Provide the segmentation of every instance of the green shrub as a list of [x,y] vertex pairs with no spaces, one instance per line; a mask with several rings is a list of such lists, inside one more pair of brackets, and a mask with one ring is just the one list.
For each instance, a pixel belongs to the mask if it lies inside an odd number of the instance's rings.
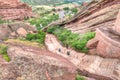
[[78,12],[77,8],[73,8],[70,10],[74,13],[77,13]]
[[56,9],[54,8],[51,10],[54,12],[56,12]]
[[[31,25],[36,25],[37,29],[39,30],[44,27],[46,26],[53,21],[58,20],[58,15],[48,15],[48,14],[42,17],[38,18],[29,19],[29,23],[33,24]],[[41,23],[43,27],[40,26]]]
[[33,41],[37,42],[41,44],[44,44],[45,36],[45,32],[44,32],[40,30],[40,32],[39,30],[37,34],[27,34],[26,39],[26,40]]
[[10,57],[7,55],[7,51],[8,47],[4,45],[0,45],[0,54],[4,56],[3,57],[6,61],[10,61]]
[[4,54],[3,57],[5,60],[9,62],[11,60],[9,56],[6,54]]
[[0,45],[0,54],[2,54],[2,55],[7,53],[7,48],[9,48],[3,45]]
[[76,80],[85,80],[85,78],[79,75],[77,75],[76,78]]
[[48,33],[53,34],[53,32],[60,26],[52,26],[54,27],[49,27],[47,30]]
[[94,38],[95,34],[94,32],[88,32],[84,34],[81,35],[72,33],[71,31],[63,28],[57,27],[59,26],[56,26],[48,28],[47,32],[51,33],[56,35],[59,41],[60,40],[61,41],[63,45],[67,47],[68,45],[72,48],[78,51],[86,53],[88,52],[88,49],[86,47],[87,42],[91,39]]
[[69,10],[71,9],[68,7],[65,7],[62,9],[66,11]]

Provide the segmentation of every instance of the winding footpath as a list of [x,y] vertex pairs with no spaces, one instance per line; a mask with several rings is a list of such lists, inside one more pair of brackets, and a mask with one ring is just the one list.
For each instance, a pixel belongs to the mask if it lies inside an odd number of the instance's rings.
[[[78,71],[80,71],[82,75],[89,77],[95,78],[97,80],[120,80],[120,60],[116,59],[112,59],[104,58],[98,56],[90,55],[85,55],[87,54],[77,52],[71,49],[68,49],[62,46],[58,40],[57,40],[55,36],[51,34],[47,34],[46,37],[45,44],[48,50],[63,57],[67,59],[75,65],[78,69]],[[70,55],[67,55],[67,51],[70,51]],[[58,50],[61,49],[61,51]]]

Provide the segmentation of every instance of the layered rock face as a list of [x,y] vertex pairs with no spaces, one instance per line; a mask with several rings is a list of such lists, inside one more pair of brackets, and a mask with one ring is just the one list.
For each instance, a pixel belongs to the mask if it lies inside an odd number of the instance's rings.
[[[84,79],[87,80],[120,80],[120,60],[118,59],[113,59],[103,58],[99,56],[93,55],[88,55],[83,53],[77,52],[72,49],[68,49],[64,47],[58,42],[56,37],[54,35],[48,34],[47,33],[46,38],[45,45],[47,46],[48,50],[52,51],[52,52],[57,54],[63,57],[64,57],[70,61],[75,65],[77,66],[78,70],[80,73],[80,74],[94,79]],[[70,51],[70,55],[66,55],[68,54],[65,52]],[[59,47],[61,50],[61,52],[59,52]],[[94,42],[98,43],[95,41],[94,41]],[[95,46],[94,44],[93,46]]]
[[115,58],[120,58],[120,11],[119,11],[115,24],[113,28],[107,28],[97,29],[96,34],[95,40],[94,38],[90,43],[89,41],[88,44],[88,48],[90,48],[90,45],[94,45],[95,43],[96,42],[91,42],[94,41],[98,41],[98,42],[95,47],[91,47],[91,49],[95,48],[96,50],[96,54],[97,54],[104,57]]
[[[118,15],[120,8],[120,0],[97,0],[95,0],[99,2],[96,2],[90,4],[90,5],[86,7],[86,6],[82,9],[80,13],[79,13],[75,16],[75,20],[74,18],[73,21],[68,24],[66,24],[65,28],[69,29],[70,30],[75,33],[81,34],[89,31],[96,31],[96,35],[95,39],[94,39],[90,41],[89,41],[87,46],[90,50],[90,54],[97,54],[104,57],[115,58],[120,58],[120,48],[119,43],[120,45],[119,41],[120,41],[119,35],[120,36],[119,34],[120,30],[119,21],[120,23],[119,19],[120,17],[118,16],[116,15]],[[117,17],[118,17],[117,23],[116,21]],[[98,28],[100,29],[97,29]]]
[[24,3],[22,3],[18,0],[0,0],[0,18],[6,20],[23,20],[24,18],[28,18],[34,16],[32,12],[32,10],[29,6]]
[[104,27],[113,27],[114,25],[115,20],[120,8],[120,0],[97,0],[98,2],[93,3],[87,7],[85,5],[85,8],[82,8],[80,13],[77,14],[73,19],[74,21],[71,22],[72,19],[67,22],[69,22],[69,24],[66,24],[65,28],[66,28],[74,32],[74,33],[78,33],[79,34],[84,33],[88,31],[94,31],[97,29],[95,28]]

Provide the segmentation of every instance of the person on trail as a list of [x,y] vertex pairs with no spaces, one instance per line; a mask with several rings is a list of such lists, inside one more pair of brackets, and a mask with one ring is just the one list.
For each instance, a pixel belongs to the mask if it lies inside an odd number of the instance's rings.
[[67,43],[66,46],[67,50],[69,47]]
[[40,24],[40,28],[43,28],[42,24]]
[[70,55],[70,51],[67,51],[67,55],[69,56]]
[[59,19],[61,19],[61,20],[65,17],[65,13],[64,10],[60,10],[59,8]]
[[61,52],[61,49],[59,47],[58,51]]

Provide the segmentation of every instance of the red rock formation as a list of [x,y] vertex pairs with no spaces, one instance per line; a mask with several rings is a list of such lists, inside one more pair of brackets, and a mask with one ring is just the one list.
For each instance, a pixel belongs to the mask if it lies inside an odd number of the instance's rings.
[[[96,33],[96,37],[92,40],[98,40],[99,41],[96,47],[96,51],[98,55],[105,57],[114,58],[120,58],[120,11],[119,11],[115,24],[115,26],[111,29],[112,28],[108,29],[110,28],[106,29],[108,28],[104,29],[106,28],[101,29],[97,29]],[[96,44],[97,43],[92,43],[92,45]],[[90,44],[89,41],[88,44]],[[89,47],[88,47],[89,49],[91,48]]]
[[[78,70],[79,73],[80,71],[80,74],[88,77],[94,78],[96,80],[120,80],[120,60],[118,59],[112,59],[104,58],[94,55],[89,55],[82,53],[77,52],[72,49],[68,49],[62,46],[59,42],[56,37],[50,34],[47,34],[46,37],[45,44],[48,49],[48,50],[61,56],[67,59],[73,63],[73,64],[77,66]],[[68,56],[66,53],[67,50],[68,52],[68,50],[72,53]],[[61,52],[58,51],[58,48],[61,48]],[[73,80],[71,79],[65,79],[68,80]],[[87,80],[92,80],[90,79],[84,79]],[[104,49],[106,48],[102,47],[100,47]],[[95,40],[94,42],[97,43]],[[89,41],[92,43],[93,43],[93,42]],[[96,45],[92,46],[95,47],[95,46]],[[92,47],[91,45],[90,47]]]
[[0,0],[0,17],[5,20],[21,20],[25,18],[32,17],[33,15],[32,10],[29,6],[24,3],[22,3],[18,0]]
[[27,36],[25,35],[29,33],[33,33],[37,32],[37,29],[35,27],[28,24],[22,23],[15,23],[11,24],[1,24],[0,27],[0,40],[2,40],[6,38],[13,38],[20,37],[24,37]]

